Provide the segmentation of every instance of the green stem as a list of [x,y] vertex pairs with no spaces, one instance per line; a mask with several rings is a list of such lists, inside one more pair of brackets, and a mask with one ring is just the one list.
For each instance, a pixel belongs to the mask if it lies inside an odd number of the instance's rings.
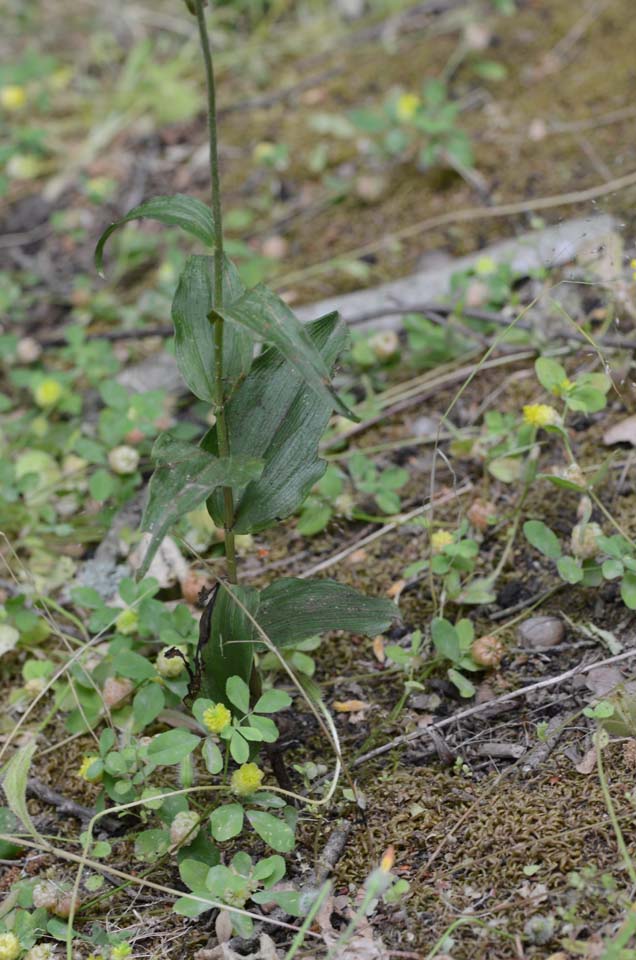
[[[219,312],[223,305],[223,269],[224,255],[217,133],[216,91],[210,41],[204,14],[204,0],[194,0],[195,9],[205,69],[208,106],[209,163],[211,176],[211,203],[214,225],[215,244],[214,249],[214,292],[215,394],[216,422],[219,454],[223,459],[229,456],[230,450],[225,408],[223,373],[223,352],[224,324]],[[234,514],[232,487],[223,487],[224,513],[224,534],[228,580],[237,582],[235,540],[232,529]]]

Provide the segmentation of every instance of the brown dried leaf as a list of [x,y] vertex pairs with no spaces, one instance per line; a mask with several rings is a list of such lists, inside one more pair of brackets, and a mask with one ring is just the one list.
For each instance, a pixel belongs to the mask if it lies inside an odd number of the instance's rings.
[[373,652],[375,657],[380,663],[384,663],[386,659],[384,639],[382,635],[379,635],[374,638],[372,645]]
[[353,700],[341,701],[336,701],[333,703],[333,707],[336,712],[343,713],[353,713],[369,709],[371,705],[369,703],[359,700],[351,699]]
[[578,773],[585,775],[590,775],[596,770],[597,754],[596,747],[592,746],[585,754],[579,763],[575,765],[575,768]]
[[603,434],[603,441],[605,445],[611,445],[619,443],[629,443],[633,446],[636,446],[636,415],[632,415],[610,426]]

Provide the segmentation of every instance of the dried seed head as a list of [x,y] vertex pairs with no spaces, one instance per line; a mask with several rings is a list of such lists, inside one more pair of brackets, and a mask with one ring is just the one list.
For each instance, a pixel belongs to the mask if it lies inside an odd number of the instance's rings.
[[108,454],[108,462],[113,472],[119,475],[128,475],[134,473],[139,463],[140,455],[136,449],[127,445],[120,445],[110,450]]
[[30,364],[36,362],[40,357],[42,353],[42,348],[38,342],[32,337],[24,337],[18,341],[16,348],[16,356],[19,361],[24,364]]
[[594,558],[599,552],[600,548],[598,542],[598,537],[603,535],[602,529],[598,523],[592,522],[580,522],[574,526],[571,533],[570,544],[572,554],[579,559],[584,560]]
[[379,361],[383,362],[388,360],[395,356],[399,351],[399,339],[395,331],[388,330],[386,331],[381,331],[373,335],[369,340],[369,345],[375,356]]
[[180,582],[182,595],[186,602],[192,604],[197,604],[199,596],[202,590],[208,590],[211,584],[206,575],[191,569]]
[[480,531],[486,530],[492,523],[496,517],[496,506],[491,502],[480,499],[476,499],[470,506],[467,512],[467,517],[472,526],[476,529]]
[[486,635],[473,641],[471,648],[471,654],[474,661],[481,666],[492,668],[498,667],[505,653],[505,647],[502,641],[496,636]]
[[176,848],[180,846],[184,843],[193,841],[198,827],[200,823],[200,816],[194,811],[182,811],[177,814],[172,822],[170,829],[170,836],[171,844]]
[[52,881],[41,881],[34,886],[32,896],[33,900],[33,904],[36,909],[44,908],[52,911],[55,906],[59,892],[57,887]]
[[80,905],[79,899],[74,897],[70,891],[59,891],[55,904],[52,911],[55,915],[63,919],[68,918],[72,910],[76,911]]

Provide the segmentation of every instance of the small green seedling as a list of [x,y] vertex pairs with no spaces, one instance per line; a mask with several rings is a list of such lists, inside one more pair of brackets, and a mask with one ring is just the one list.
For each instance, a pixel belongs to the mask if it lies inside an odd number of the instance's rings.
[[421,95],[410,92],[393,92],[379,108],[360,109],[351,112],[350,121],[358,131],[371,138],[377,152],[391,157],[404,159],[415,157],[418,169],[425,170],[437,165],[463,170],[474,168],[474,154],[469,136],[458,126],[459,104],[451,99],[447,85],[443,80],[429,79],[422,86]]

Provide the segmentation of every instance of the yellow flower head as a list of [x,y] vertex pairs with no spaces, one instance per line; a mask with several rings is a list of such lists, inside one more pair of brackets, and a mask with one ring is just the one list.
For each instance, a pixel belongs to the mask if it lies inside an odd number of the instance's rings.
[[115,626],[117,631],[125,635],[130,635],[137,632],[139,621],[139,614],[137,610],[129,608],[125,608],[118,616],[115,622]]
[[34,399],[37,405],[41,408],[47,408],[52,407],[61,399],[63,392],[63,387],[57,380],[50,378],[41,381],[34,389]]
[[8,932],[0,934],[0,960],[16,960],[22,951],[21,945],[17,937],[12,933]]
[[545,427],[557,423],[559,418],[557,412],[552,406],[544,404],[532,404],[523,406],[523,418],[525,423],[537,427]]
[[401,122],[406,122],[412,119],[416,113],[421,103],[420,99],[416,94],[410,93],[404,93],[396,100],[396,115]]
[[26,93],[23,87],[18,85],[8,85],[0,88],[0,102],[3,108],[8,111],[20,110],[26,103]]
[[271,163],[275,155],[276,148],[274,143],[267,141],[261,141],[254,147],[253,156],[255,161],[261,163]]
[[489,256],[482,256],[476,261],[475,272],[478,276],[488,276],[494,274],[497,269],[497,265],[494,259]]
[[83,757],[81,764],[77,772],[77,776],[89,782],[97,782],[101,780],[103,775],[101,769],[95,772],[88,773],[91,768],[100,758],[95,755],[88,755]]
[[240,796],[246,796],[253,793],[260,788],[264,777],[264,773],[254,762],[241,765],[241,767],[233,773],[231,780],[231,788],[234,793]]
[[111,949],[111,956],[112,960],[124,960],[132,954],[132,948],[128,943],[124,942],[116,945]]
[[433,552],[440,552],[447,546],[448,546],[454,542],[454,537],[450,532],[440,529],[432,533],[430,540]]
[[225,729],[231,722],[231,711],[224,705],[220,703],[206,709],[203,714],[203,725],[212,733],[219,733]]

